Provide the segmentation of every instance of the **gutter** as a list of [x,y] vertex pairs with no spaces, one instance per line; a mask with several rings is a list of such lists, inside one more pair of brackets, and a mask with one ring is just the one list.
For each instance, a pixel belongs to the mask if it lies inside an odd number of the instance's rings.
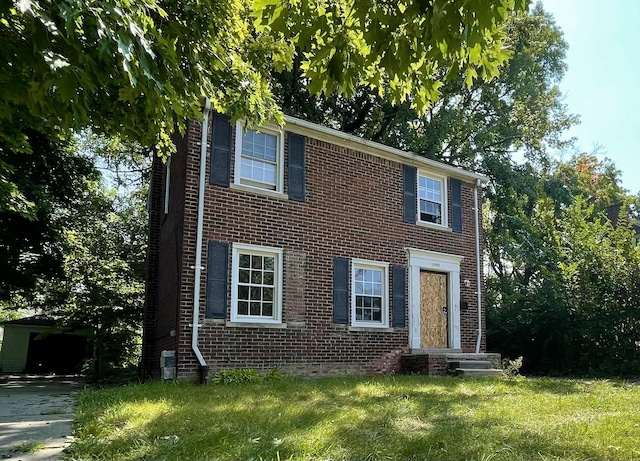
[[201,276],[203,268],[202,263],[203,220],[204,210],[204,200],[206,172],[207,140],[208,135],[209,115],[211,108],[211,103],[209,98],[205,98],[204,105],[204,115],[202,125],[200,165],[198,203],[197,225],[196,236],[196,250],[194,282],[192,331],[192,349],[199,363],[199,384],[205,384],[208,371],[208,366],[198,346],[198,336],[200,324],[199,319]]
[[481,184],[481,180],[477,178],[474,190],[475,241],[476,263],[476,284],[477,306],[477,336],[475,353],[480,353],[481,342],[482,338],[482,297],[481,286],[482,282],[481,265],[479,223],[481,210],[479,209],[478,190]]

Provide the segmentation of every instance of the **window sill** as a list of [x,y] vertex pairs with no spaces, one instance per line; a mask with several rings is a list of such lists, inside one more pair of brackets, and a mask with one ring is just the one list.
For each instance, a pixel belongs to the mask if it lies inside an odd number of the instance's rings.
[[277,329],[286,329],[288,324],[284,323],[275,323],[245,322],[231,321],[227,321],[225,325],[228,327],[239,328],[254,328]]
[[395,330],[396,329],[392,328],[384,326],[379,327],[369,326],[349,326],[347,331],[360,332],[394,332]]
[[452,228],[441,225],[421,221],[417,221],[416,225],[423,227],[441,231],[448,232],[452,232]]
[[289,199],[288,195],[280,192],[263,189],[256,187],[249,186],[242,184],[234,183],[230,185],[231,190],[235,190],[242,191],[277,199],[283,200],[287,200]]
[[225,319],[210,318],[206,318],[201,321],[202,325],[224,325],[226,321]]

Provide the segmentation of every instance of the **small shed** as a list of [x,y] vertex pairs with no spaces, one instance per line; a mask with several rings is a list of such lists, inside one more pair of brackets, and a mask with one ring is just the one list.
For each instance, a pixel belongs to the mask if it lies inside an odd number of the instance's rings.
[[0,354],[0,371],[4,373],[35,373],[75,374],[80,372],[84,360],[87,355],[87,338],[84,332],[62,326],[54,320],[36,316],[3,322],[4,332]]

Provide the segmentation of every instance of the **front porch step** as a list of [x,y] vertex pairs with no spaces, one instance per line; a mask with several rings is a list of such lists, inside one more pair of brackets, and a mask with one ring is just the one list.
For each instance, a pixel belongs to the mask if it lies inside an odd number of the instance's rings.
[[452,375],[460,377],[499,377],[503,376],[503,371],[495,367],[495,357],[492,357],[493,361],[486,359],[490,357],[474,354],[470,354],[466,356],[449,357],[447,361],[447,366],[448,372]]
[[501,359],[500,354],[494,353],[464,353],[456,349],[412,349],[409,354],[402,355],[401,360],[402,373],[416,373],[434,375],[475,376],[501,376],[502,372],[498,369],[500,365]]
[[502,370],[490,368],[486,369],[474,368],[457,368],[452,371],[453,375],[459,377],[502,377],[503,375]]
[[492,369],[493,367],[492,362],[484,360],[453,360],[448,362],[448,367],[451,369]]

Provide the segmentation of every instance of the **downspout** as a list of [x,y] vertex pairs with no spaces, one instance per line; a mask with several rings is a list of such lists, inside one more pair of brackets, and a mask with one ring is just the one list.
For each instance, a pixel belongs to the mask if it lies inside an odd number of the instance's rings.
[[474,201],[475,233],[476,270],[476,284],[477,306],[477,338],[475,352],[478,353],[480,352],[482,336],[482,297],[481,286],[482,282],[481,265],[480,242],[480,231],[479,226],[481,209],[479,209],[478,190],[481,183],[480,179],[477,179],[474,189]]
[[207,139],[208,135],[209,115],[211,108],[211,104],[209,98],[205,98],[204,115],[202,126],[200,164],[199,185],[198,206],[196,240],[196,250],[194,282],[193,307],[192,340],[191,347],[199,363],[199,381],[201,385],[205,383],[208,370],[207,364],[198,346],[199,320],[200,289],[201,283],[201,276],[203,268],[202,263],[203,217],[204,213],[204,200],[206,172]]

